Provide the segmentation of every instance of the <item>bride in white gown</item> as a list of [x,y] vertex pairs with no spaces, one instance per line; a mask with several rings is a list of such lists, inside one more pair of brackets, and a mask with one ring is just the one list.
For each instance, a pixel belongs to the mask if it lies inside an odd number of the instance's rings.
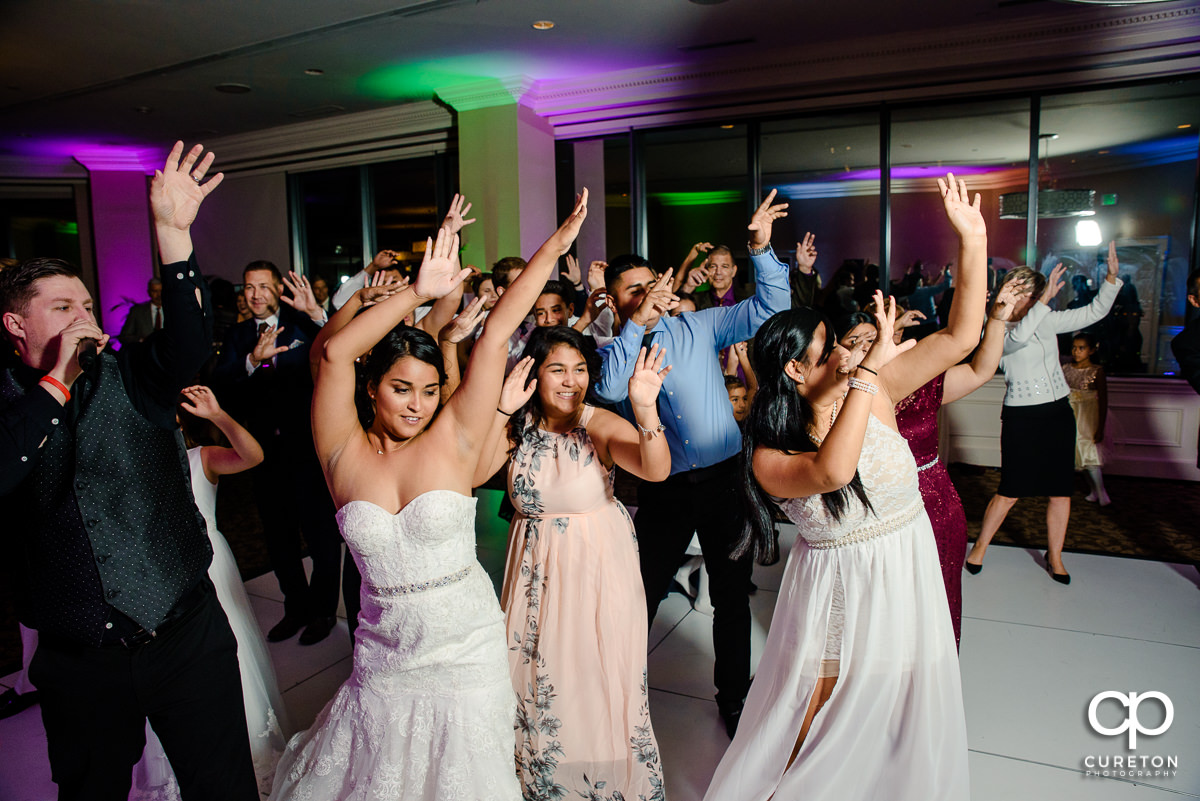
[[[292,739],[277,769],[272,799],[409,799],[520,800],[513,752],[516,699],[510,684],[504,619],[490,580],[475,558],[473,475],[500,396],[508,340],[536,300],[559,257],[571,246],[586,213],[586,189],[568,221],[542,246],[492,309],[461,384],[439,412],[439,397],[445,374],[441,350],[427,333],[398,325],[418,304],[454,291],[470,271],[458,269],[459,197],[435,241],[429,241],[415,284],[406,288],[366,287],[331,319],[312,349],[318,364],[312,413],[316,448],[336,504],[342,533],[362,574],[362,610],[356,635],[353,672],[308,731]],[[364,431],[355,409],[355,361],[365,352],[366,389],[375,415]],[[374,305],[359,315],[364,299]]]
[[[770,799],[929,801],[968,799],[967,741],[958,662],[933,532],[920,494],[914,457],[896,428],[893,403],[960,360],[979,338],[986,292],[986,234],[981,214],[951,177],[942,187],[948,217],[960,237],[959,284],[951,316],[969,315],[966,321],[914,343],[894,344],[895,304],[875,313],[880,337],[865,355],[841,347],[825,317],[811,308],[792,309],[767,320],[754,339],[755,367],[760,385],[744,432],[745,480],[750,528],[740,547],[751,547],[765,564],[778,558],[769,506],[775,502],[797,526],[798,536],[789,558],[764,651],[735,737],[719,765],[705,798],[714,801],[766,801]],[[876,309],[886,307],[882,295],[876,291]]]
[[[232,447],[202,446],[190,447],[187,452],[193,492],[197,506],[205,520],[213,550],[213,558],[208,573],[237,640],[242,689],[252,756],[260,793],[269,794],[276,765],[290,731],[264,637],[258,625],[231,549],[216,525],[217,478],[250,469],[262,462],[263,454],[260,445],[246,430],[223,411],[209,387],[193,386],[181,391],[187,401],[181,406],[195,418],[211,422],[226,436]],[[147,722],[146,742],[142,758],[134,768],[130,801],[176,801],[181,798],[179,788],[160,741]],[[191,427],[185,422],[185,438]]]

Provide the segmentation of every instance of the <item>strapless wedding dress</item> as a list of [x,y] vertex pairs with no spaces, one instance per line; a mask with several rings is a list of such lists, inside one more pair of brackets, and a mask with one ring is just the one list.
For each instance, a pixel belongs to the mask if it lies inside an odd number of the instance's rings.
[[504,621],[491,580],[475,557],[475,499],[453,491],[437,490],[421,494],[395,515],[369,501],[351,501],[337,513],[340,529],[362,575],[362,609],[356,634],[353,673],[319,715],[311,729],[292,738],[276,772],[272,799],[436,799],[440,801],[520,798],[514,763],[514,725],[516,701],[509,677]]

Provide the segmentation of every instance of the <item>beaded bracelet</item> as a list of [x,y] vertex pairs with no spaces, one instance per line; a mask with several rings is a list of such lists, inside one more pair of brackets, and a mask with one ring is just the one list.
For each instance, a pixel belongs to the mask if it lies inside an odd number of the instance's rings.
[[851,377],[849,380],[849,385],[850,389],[857,389],[866,392],[871,395],[876,395],[878,391],[878,387],[873,384],[855,377]]
[[657,437],[659,433],[665,432],[665,426],[660,422],[658,426],[652,429],[645,428],[635,421],[635,424],[640,433],[653,439]]

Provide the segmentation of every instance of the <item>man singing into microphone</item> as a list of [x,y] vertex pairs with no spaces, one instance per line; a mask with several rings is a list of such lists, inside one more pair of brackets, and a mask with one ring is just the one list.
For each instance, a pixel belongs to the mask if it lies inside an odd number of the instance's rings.
[[52,772],[61,799],[127,799],[132,768],[141,756],[147,718],[163,745],[185,799],[258,800],[245,721],[235,640],[206,573],[212,554],[204,523],[191,494],[188,463],[175,419],[176,398],[209,355],[213,320],[205,283],[193,258],[189,229],[204,198],[221,182],[221,174],[203,182],[214,157],[196,146],[185,157],[178,142],[151,184],[151,201],[163,270],[164,328],[114,355],[104,349],[109,339],[97,326],[90,294],[68,264],[54,259],[34,259],[0,273],[0,316],[11,345],[0,373],[0,507],[6,555],[22,578],[16,591],[23,622],[38,630],[40,642],[28,672],[39,692]]

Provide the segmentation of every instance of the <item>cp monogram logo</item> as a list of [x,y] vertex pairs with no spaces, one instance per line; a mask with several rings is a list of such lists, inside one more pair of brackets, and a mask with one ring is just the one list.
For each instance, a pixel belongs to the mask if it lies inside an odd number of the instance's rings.
[[[1151,691],[1139,694],[1135,692],[1126,694],[1115,691],[1104,691],[1093,697],[1088,708],[1089,723],[1096,732],[1108,736],[1116,736],[1128,731],[1128,745],[1131,750],[1135,749],[1138,733],[1150,736],[1159,735],[1166,731],[1172,723],[1174,714],[1173,705],[1168,696],[1161,692]],[[1117,728],[1109,728],[1102,726],[1097,717],[1097,708],[1104,701],[1111,698],[1119,701],[1128,711],[1126,718]],[[1165,713],[1163,723],[1155,729],[1146,729],[1140,723],[1138,716],[1138,707],[1145,699],[1156,699],[1162,703]]]

